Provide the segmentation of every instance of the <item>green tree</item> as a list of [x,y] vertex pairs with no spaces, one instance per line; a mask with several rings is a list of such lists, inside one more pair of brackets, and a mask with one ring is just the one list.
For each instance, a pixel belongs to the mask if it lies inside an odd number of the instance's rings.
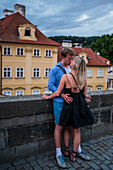
[[101,56],[102,56],[111,61],[112,65],[113,63],[113,33],[112,35],[106,34],[108,35],[103,35],[99,38],[101,39],[96,40],[96,42],[92,42],[90,46],[90,48],[96,52],[99,52]]

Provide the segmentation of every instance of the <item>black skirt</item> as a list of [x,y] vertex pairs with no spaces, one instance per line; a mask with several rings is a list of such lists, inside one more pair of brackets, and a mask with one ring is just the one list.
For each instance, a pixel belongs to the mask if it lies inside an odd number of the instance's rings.
[[73,96],[73,103],[72,101],[69,105],[68,103],[64,101],[63,108],[62,112],[61,113],[59,124],[62,126],[71,126],[75,129],[80,128],[80,127],[90,125],[94,123],[94,118],[89,108],[88,104],[85,99],[85,97],[82,91],[78,92],[80,93],[75,93],[71,92],[71,88],[66,89],[65,87],[65,93],[71,94],[70,95],[72,98]]

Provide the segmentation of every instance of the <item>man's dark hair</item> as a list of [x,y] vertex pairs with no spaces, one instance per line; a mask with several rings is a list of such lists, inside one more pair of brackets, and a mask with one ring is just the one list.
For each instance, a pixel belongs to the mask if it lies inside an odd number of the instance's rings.
[[61,53],[61,57],[65,57],[65,59],[68,53],[71,57],[72,56],[76,54],[75,53],[73,49],[68,47],[64,47],[63,49],[62,47]]

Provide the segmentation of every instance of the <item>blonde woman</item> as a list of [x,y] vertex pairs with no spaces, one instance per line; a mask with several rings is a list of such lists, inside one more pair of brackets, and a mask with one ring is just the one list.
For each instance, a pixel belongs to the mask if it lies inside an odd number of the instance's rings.
[[[85,120],[83,115],[83,117],[82,124],[80,115],[82,112],[84,108],[81,109],[82,104],[80,102],[80,96],[83,91],[85,97],[86,91],[87,89],[83,87],[86,87],[86,65],[85,60],[78,56],[75,56],[70,65],[72,69],[71,72],[72,73],[64,74],[62,77],[57,91],[51,95],[49,96],[45,95],[41,96],[45,99],[51,99],[60,96],[61,93],[64,88],[65,94],[70,94],[70,97],[73,97],[73,102],[68,103],[64,101],[63,108],[62,113],[61,111],[60,121],[61,131],[64,126],[72,126],[74,130],[73,131],[73,151],[70,155],[70,160],[74,162],[78,147],[79,147],[80,141],[80,127],[85,125],[83,124],[84,119]],[[88,98],[86,98],[86,100],[91,100]]]

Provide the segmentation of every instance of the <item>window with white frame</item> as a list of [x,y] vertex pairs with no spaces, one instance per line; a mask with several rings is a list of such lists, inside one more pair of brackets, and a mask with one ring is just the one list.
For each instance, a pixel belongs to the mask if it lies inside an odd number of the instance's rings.
[[32,95],[35,95],[40,94],[40,90],[32,90]]
[[45,68],[45,75],[43,76],[48,77],[49,77],[49,74],[50,68]]
[[45,89],[44,90],[44,94],[52,94],[52,92],[48,90],[48,88],[47,88]]
[[90,92],[91,91],[91,87],[87,87],[87,92]]
[[24,77],[24,68],[16,68],[16,76],[17,78],[21,78]]
[[11,78],[11,68],[10,67],[6,67],[4,68],[3,69],[3,77],[6,78]]
[[45,50],[45,56],[47,57],[51,57],[52,55],[52,50]]
[[24,54],[24,48],[17,48],[17,55],[19,56],[23,56]]
[[3,50],[3,54],[6,55],[11,55],[11,48],[9,47],[4,47]]
[[33,77],[40,77],[40,68],[33,68]]
[[38,56],[39,58],[40,54],[40,49],[34,49],[33,52],[33,56]]
[[87,69],[87,77],[92,77],[92,69]]
[[22,90],[17,90],[16,92],[16,96],[20,96],[24,95],[24,91]]
[[98,69],[98,77],[103,77],[103,69]]
[[9,96],[11,96],[11,91],[3,91],[3,94]]
[[97,91],[102,91],[102,87],[97,87]]

